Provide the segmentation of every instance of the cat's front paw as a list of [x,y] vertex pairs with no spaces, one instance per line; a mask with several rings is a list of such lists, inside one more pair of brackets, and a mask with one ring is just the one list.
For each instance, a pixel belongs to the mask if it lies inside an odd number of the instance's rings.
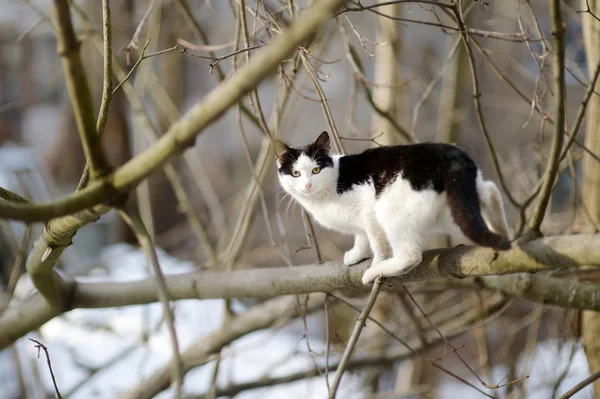
[[408,273],[421,262],[421,257],[416,257],[418,258],[408,260],[406,259],[391,258],[378,262],[373,261],[372,265],[364,272],[362,279],[363,284],[368,285],[374,282],[374,281],[378,276],[385,277],[392,277]]
[[364,285],[369,285],[373,283],[378,276],[380,276],[384,277],[382,272],[378,269],[373,267],[369,267],[365,272],[362,277],[362,281]]
[[370,255],[370,254],[355,247],[345,253],[344,256],[343,261],[346,266],[349,266],[354,265],[365,259],[367,259]]

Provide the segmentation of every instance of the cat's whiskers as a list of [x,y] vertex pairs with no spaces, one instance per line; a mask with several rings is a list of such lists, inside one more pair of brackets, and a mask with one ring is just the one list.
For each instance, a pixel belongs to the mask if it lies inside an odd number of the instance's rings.
[[290,195],[290,199],[288,202],[284,212],[284,221],[287,221],[287,217],[290,209],[295,203],[296,202],[293,196]]

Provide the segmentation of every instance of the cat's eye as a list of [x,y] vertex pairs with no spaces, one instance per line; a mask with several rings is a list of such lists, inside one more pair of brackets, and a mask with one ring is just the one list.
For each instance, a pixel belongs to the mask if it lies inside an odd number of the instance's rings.
[[316,174],[320,173],[321,169],[320,167],[316,167],[312,169],[312,174]]
[[293,171],[292,172],[292,176],[294,177],[298,177],[302,174],[299,171],[295,170]]

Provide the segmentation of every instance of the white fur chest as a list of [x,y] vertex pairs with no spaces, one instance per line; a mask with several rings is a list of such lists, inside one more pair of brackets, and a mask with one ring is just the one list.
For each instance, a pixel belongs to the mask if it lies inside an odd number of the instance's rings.
[[334,199],[324,199],[320,201],[316,201],[298,198],[301,205],[311,213],[318,223],[327,228],[348,234],[359,234],[364,232],[363,227],[364,225],[362,216],[365,210],[372,208],[374,201],[374,193],[373,188],[368,185],[363,185],[341,195],[336,194],[332,194]]

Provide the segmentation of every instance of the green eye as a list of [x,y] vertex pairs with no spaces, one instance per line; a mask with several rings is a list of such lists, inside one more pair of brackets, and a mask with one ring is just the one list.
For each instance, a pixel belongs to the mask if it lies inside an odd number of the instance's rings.
[[294,170],[292,173],[292,176],[294,177],[298,177],[302,174],[298,171]]
[[320,173],[321,169],[320,167],[316,167],[312,169],[312,173],[315,174],[316,174]]

